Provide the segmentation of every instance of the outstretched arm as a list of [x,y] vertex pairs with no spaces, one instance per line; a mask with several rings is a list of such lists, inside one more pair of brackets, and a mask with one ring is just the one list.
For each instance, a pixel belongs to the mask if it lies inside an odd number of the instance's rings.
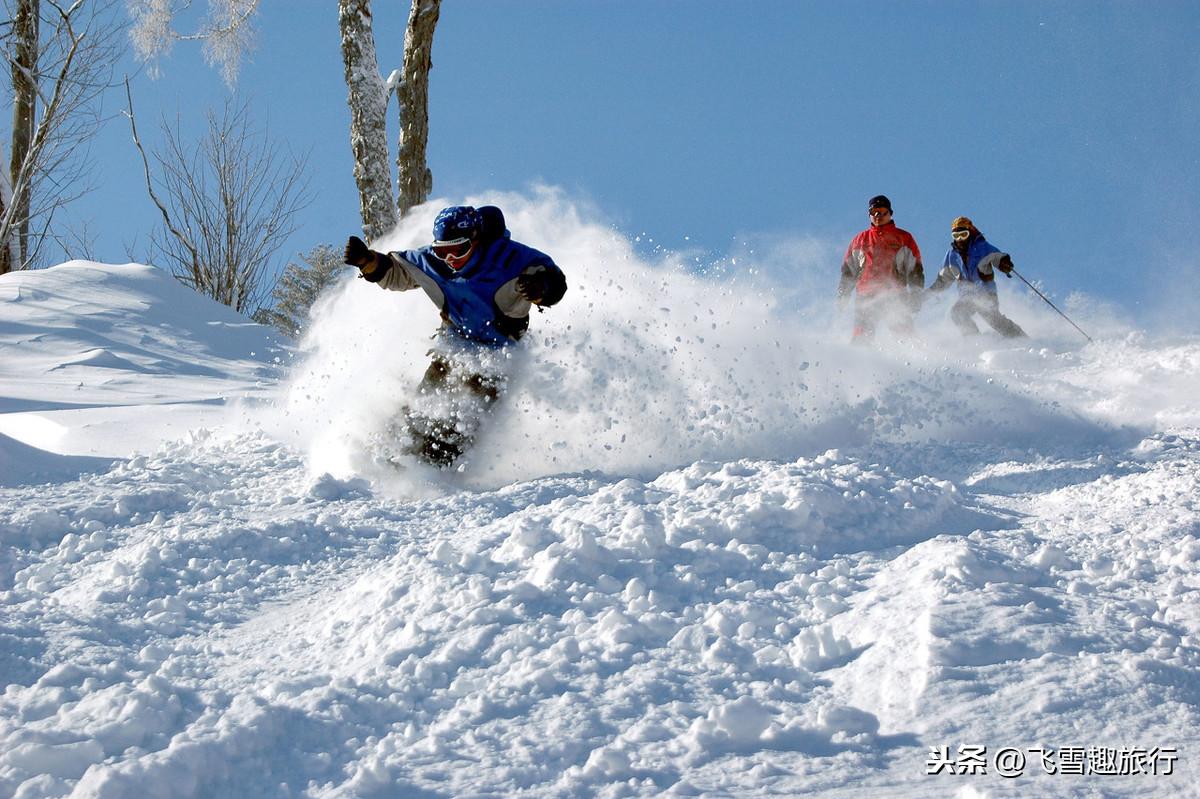
[[943,260],[943,263],[934,282],[929,286],[928,291],[939,292],[943,290],[960,278],[961,271],[954,258],[954,250],[949,250]]
[[391,258],[385,254],[369,249],[365,242],[357,236],[350,236],[344,251],[344,262],[348,265],[357,266],[360,270],[361,276],[370,282],[378,283],[386,276],[392,264]]
[[928,287],[928,291],[933,292],[940,292],[954,282],[957,277],[956,273],[950,267],[946,267],[941,270],[933,283]]

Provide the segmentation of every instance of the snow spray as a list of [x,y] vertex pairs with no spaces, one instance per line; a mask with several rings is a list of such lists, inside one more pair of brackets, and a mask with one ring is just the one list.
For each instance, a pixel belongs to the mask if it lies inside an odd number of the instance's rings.
[[[647,476],[699,460],[786,459],[873,442],[909,443],[934,439],[1018,443],[1021,435],[1043,436],[1048,428],[1073,437],[1091,423],[1024,393],[1018,373],[1060,357],[1058,350],[1030,351],[1030,345],[981,339],[1002,349],[1000,358],[967,345],[940,312],[920,321],[922,341],[860,347],[849,344],[849,319],[835,315],[832,299],[838,265],[827,260],[832,247],[780,248],[730,260],[705,273],[684,253],[640,254],[633,240],[599,221],[600,214],[546,187],[527,195],[492,194],[465,202],[500,205],[515,239],[550,254],[563,269],[570,287],[562,303],[532,316],[529,335],[510,349],[512,376],[508,389],[458,473],[446,477],[454,487],[488,488],[551,474],[584,472]],[[318,302],[280,416],[307,454],[314,472],[382,480],[410,492],[439,478],[416,461],[394,471],[371,461],[370,443],[411,399],[425,369],[439,313],[422,291],[391,292],[355,278],[348,267],[346,280]],[[380,250],[408,249],[428,242],[431,219],[448,201],[434,201],[412,211],[394,232],[371,245]],[[1044,323],[1027,303],[1018,305],[1023,325],[1039,334]],[[784,264],[786,251],[798,260]]]

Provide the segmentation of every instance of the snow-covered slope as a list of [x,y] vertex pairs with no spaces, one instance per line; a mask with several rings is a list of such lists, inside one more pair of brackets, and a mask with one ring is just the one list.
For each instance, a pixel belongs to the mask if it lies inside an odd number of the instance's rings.
[[[273,341],[145,268],[77,264],[0,278],[1,426],[0,493],[0,771],[0,795],[24,797],[517,796],[1196,796],[1200,649],[1200,407],[1196,402],[1200,340],[1155,338],[1110,326],[1096,345],[1080,348],[1023,296],[1005,294],[1008,309],[1040,337],[1019,347],[956,342],[931,306],[922,318],[928,344],[899,349],[849,348],[836,321],[743,287],[640,261],[619,237],[576,220],[550,200],[506,198],[513,228],[557,255],[573,281],[564,305],[536,319],[510,397],[462,474],[440,475],[376,466],[362,446],[419,374],[432,312],[415,299],[350,280],[326,300],[299,362],[275,384]],[[185,434],[163,427],[172,401],[208,409]],[[118,407],[125,436],[94,435],[91,449],[68,446]],[[65,429],[56,439],[30,419]],[[69,287],[80,300],[54,302]]]
[[[6,458],[12,445],[3,443],[7,436],[38,448],[76,455],[122,457],[157,445],[164,437],[177,437],[203,423],[226,398],[249,396],[260,381],[275,382],[286,348],[274,334],[219,304],[202,298],[159,270],[142,265],[111,266],[75,261],[42,271],[11,273],[0,279],[0,458]],[[9,457],[9,472],[26,457]]]

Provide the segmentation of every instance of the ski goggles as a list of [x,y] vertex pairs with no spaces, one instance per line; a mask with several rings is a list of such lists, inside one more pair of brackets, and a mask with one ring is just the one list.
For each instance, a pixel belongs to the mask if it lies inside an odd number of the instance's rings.
[[952,238],[956,241],[961,241],[970,237],[970,230],[964,229],[956,229],[951,231]]
[[869,216],[873,218],[883,216],[891,213],[890,209],[883,207],[876,207],[868,210]]
[[454,259],[459,259],[466,255],[470,250],[472,246],[472,241],[468,238],[462,238],[451,241],[440,241],[432,243],[432,248],[433,254],[441,260]]

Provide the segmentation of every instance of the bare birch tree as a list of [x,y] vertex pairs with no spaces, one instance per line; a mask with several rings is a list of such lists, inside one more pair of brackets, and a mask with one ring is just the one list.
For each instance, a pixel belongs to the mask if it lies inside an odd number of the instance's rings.
[[[428,120],[428,83],[433,39],[440,12],[440,0],[412,0],[404,42],[403,66],[385,84],[378,69],[371,23],[370,0],[339,0],[339,18],[351,117],[351,145],[355,159],[355,176],[359,191],[364,234],[371,239],[394,226],[396,219],[427,199],[432,191],[432,174],[427,164]],[[396,211],[391,211],[390,168],[387,164],[386,104],[391,87],[397,92],[400,126],[397,160],[397,186]],[[390,207],[385,214],[381,209],[385,203]]]
[[221,116],[209,111],[207,134],[198,142],[186,142],[178,124],[162,123],[163,148],[153,153],[157,177],[139,138],[130,98],[129,118],[135,145],[142,157],[148,193],[162,215],[163,229],[150,236],[156,262],[165,264],[180,282],[248,316],[258,310],[272,288],[263,279],[276,273],[276,252],[296,228],[295,217],[311,200],[306,177],[306,159],[286,156],[266,132],[252,130],[246,106],[227,103]]
[[403,71],[397,90],[400,125],[397,162],[398,168],[398,207],[401,216],[427,199],[432,191],[432,173],[427,164],[428,120],[428,93],[429,73],[432,67],[432,43],[440,12],[440,0],[413,0],[405,36]]
[[5,4],[12,18],[3,40],[3,54],[10,67],[12,87],[12,122],[7,168],[0,184],[0,273],[35,265],[46,241],[63,240],[55,225],[55,214],[91,188],[87,145],[102,123],[98,100],[111,83],[113,66],[120,54],[117,44],[121,30],[109,2],[77,0],[68,4],[54,0],[14,0]]
[[354,174],[360,197],[360,210],[364,234],[370,242],[391,230],[398,220],[391,189],[391,176],[387,139],[386,116],[389,91],[378,70],[369,0],[339,0],[339,23],[351,120],[350,132],[351,146],[354,158]]

